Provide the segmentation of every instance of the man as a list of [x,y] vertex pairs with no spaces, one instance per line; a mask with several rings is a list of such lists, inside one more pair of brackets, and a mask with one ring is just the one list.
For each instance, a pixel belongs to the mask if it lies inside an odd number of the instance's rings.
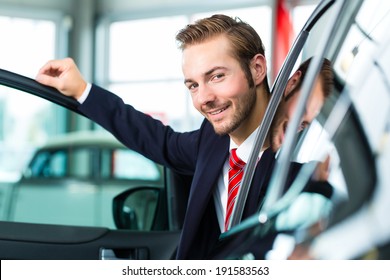
[[[285,91],[281,101],[280,102],[271,126],[270,132],[271,146],[274,151],[277,151],[281,146],[284,140],[286,130],[290,120],[295,112],[301,89],[308,68],[312,59],[310,58],[301,64],[295,73],[290,78],[287,83]],[[327,97],[331,94],[334,85],[333,74],[331,63],[326,57],[323,61],[318,77],[314,83],[313,88],[307,103],[306,108],[301,120],[301,123],[298,129],[299,132],[306,128],[316,117],[324,104]]]
[[[194,131],[185,133],[177,133],[169,127],[123,103],[120,98],[96,85],[88,84],[82,77],[74,62],[70,59],[50,61],[40,69],[36,79],[43,84],[55,87],[64,94],[75,98],[81,103],[79,107],[80,111],[109,131],[128,147],[163,165],[179,173],[193,176],[188,205],[177,253],[177,259],[209,259],[221,233],[229,228],[229,222],[227,202],[231,197],[228,193],[229,159],[229,150],[245,164],[249,157],[256,131],[262,121],[270,96],[266,73],[267,71],[264,49],[261,39],[252,27],[242,21],[222,15],[215,15],[186,26],[176,37],[182,50],[182,66],[185,86],[189,89],[194,106],[205,118],[200,128]],[[264,147],[259,159],[243,214],[243,219],[255,213],[263,197],[273,163],[274,153]]]

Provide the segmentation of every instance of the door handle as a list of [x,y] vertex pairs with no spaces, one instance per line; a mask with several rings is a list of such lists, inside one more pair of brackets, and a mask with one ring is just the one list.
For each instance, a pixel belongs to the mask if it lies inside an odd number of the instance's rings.
[[141,248],[119,249],[113,249],[101,248],[100,251],[99,255],[99,259],[104,260],[144,260],[149,259],[149,252],[147,248]]

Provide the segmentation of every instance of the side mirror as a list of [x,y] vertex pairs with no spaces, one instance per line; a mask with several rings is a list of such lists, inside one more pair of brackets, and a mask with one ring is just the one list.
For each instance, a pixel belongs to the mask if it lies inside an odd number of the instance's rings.
[[122,192],[113,199],[113,213],[115,225],[119,229],[128,229],[144,231],[148,231],[152,230],[154,221],[155,221],[160,192],[160,188],[152,187],[138,187]]

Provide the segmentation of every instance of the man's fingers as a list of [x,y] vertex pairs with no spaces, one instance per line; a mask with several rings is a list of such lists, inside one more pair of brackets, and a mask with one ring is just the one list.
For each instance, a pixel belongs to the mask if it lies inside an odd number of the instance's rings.
[[46,63],[38,72],[36,79],[39,83],[56,88],[58,90],[65,95],[74,97],[76,99],[83,94],[86,84],[72,58],[66,58],[59,60],[52,60]]
[[57,88],[58,86],[58,82],[59,82],[57,77],[54,77],[50,75],[48,75],[44,73],[39,73],[36,77],[36,81],[37,81],[42,84],[53,87]]
[[52,60],[52,61],[47,62],[44,66],[40,68],[36,77],[36,80],[41,83],[46,85],[53,86],[55,85],[55,77],[57,77],[61,74],[60,69],[61,65],[57,65],[56,61]]
[[37,81],[45,85],[51,86],[56,88],[61,91],[61,81],[60,77],[64,75],[71,67],[73,63],[73,60],[69,58],[65,59],[59,60],[53,60],[49,61],[39,70],[37,75],[36,78]]

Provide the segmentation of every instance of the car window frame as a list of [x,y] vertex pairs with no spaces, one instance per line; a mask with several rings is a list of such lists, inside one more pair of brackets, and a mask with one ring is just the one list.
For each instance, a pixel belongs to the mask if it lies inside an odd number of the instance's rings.
[[60,106],[68,109],[82,116],[86,117],[78,108],[79,102],[73,98],[62,94],[59,91],[52,87],[42,85],[33,79],[22,75],[5,70],[0,68],[0,84],[17,90],[23,91],[47,100]]

